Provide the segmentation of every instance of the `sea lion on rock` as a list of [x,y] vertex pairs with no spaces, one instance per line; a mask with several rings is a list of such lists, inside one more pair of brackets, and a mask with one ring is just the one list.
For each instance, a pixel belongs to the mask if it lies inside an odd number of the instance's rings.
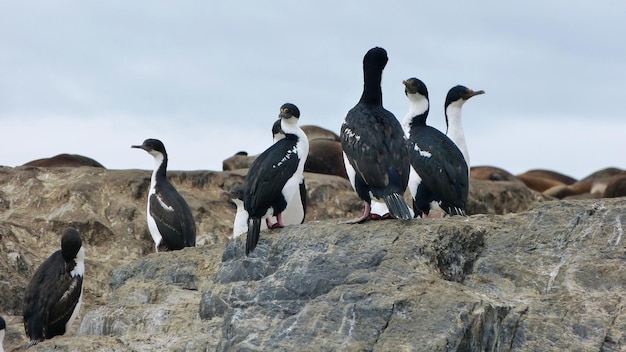
[[52,157],[39,159],[28,162],[21,166],[38,167],[73,167],[88,166],[93,167],[106,168],[104,166],[95,160],[88,157],[76,154],[67,154],[63,153]]
[[546,179],[551,179],[567,185],[570,185],[578,181],[571,177],[555,171],[543,169],[533,169],[517,175],[517,177],[523,176],[538,177]]

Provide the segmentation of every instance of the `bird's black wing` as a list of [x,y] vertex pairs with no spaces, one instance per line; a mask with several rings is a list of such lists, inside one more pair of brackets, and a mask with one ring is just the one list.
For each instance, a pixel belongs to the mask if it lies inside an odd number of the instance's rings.
[[393,114],[381,107],[375,107],[360,103],[348,112],[344,124],[342,124],[340,137],[343,150],[356,173],[373,191],[386,189],[391,183],[394,187],[393,192],[403,193],[408,183],[409,161],[406,140],[401,126]]
[[[65,263],[60,250],[54,253],[38,267],[25,290],[24,299],[23,319],[25,330],[31,341],[41,341],[45,338],[50,336],[49,325],[51,318],[55,321],[55,316],[59,311],[57,306],[62,297],[70,288],[71,284],[71,280],[66,279],[67,274],[65,267]],[[66,299],[69,300],[74,299],[73,294],[69,294]]]
[[427,126],[417,133],[410,136],[410,148],[411,164],[422,179],[422,183],[434,194],[438,201],[444,202],[464,210],[468,192],[469,185],[467,165],[460,150],[448,137],[433,127]]
[[252,217],[262,217],[274,201],[281,195],[283,187],[296,171],[299,163],[299,158],[296,147],[297,141],[293,139],[286,138],[278,141],[271,146],[261,154],[257,158],[250,167],[244,183],[244,207]]
[[71,277],[69,273],[70,269],[66,269],[66,273],[58,277],[58,282],[62,292],[61,296],[57,301],[51,302],[52,304],[49,309],[48,328],[46,334],[46,338],[50,338],[54,336],[65,334],[66,325],[78,303],[82,291],[83,277],[79,276]]
[[196,227],[194,219],[190,209],[187,203],[184,199],[176,190],[173,185],[165,179],[159,182],[155,193],[150,196],[150,213],[154,219],[168,249],[181,249],[184,247],[195,246],[196,234]]

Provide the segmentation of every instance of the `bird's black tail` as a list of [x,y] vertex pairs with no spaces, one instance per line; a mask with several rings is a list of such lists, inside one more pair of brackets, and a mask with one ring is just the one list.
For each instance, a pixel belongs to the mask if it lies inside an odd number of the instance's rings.
[[408,220],[412,218],[412,215],[404,199],[400,194],[396,193],[391,193],[393,194],[385,195],[383,198],[391,214],[396,218],[404,220]]
[[246,256],[256,248],[258,242],[261,224],[261,218],[248,218],[248,228],[246,244],[246,251],[245,249]]
[[464,209],[457,207],[453,206],[449,206],[444,208],[448,214],[448,215],[453,216],[458,215],[462,216],[466,216],[466,213]]

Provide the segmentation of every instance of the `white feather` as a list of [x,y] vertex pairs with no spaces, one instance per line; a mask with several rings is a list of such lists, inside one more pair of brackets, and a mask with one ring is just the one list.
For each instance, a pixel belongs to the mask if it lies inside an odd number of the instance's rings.
[[461,151],[468,167],[468,172],[470,167],[470,162],[469,153],[465,137],[462,121],[462,107],[466,100],[460,99],[448,105],[446,109],[446,113],[448,117],[448,124],[447,135],[456,145]]
[[429,101],[425,96],[418,93],[413,94],[407,94],[407,98],[409,99],[409,109],[403,120],[402,125],[406,135],[408,137],[410,129],[410,125],[413,117],[421,115],[426,112],[429,108]]
[[[150,214],[151,200],[151,196],[156,193],[156,175],[157,171],[164,159],[163,154],[159,152],[153,151],[148,152],[154,157],[155,163],[155,167],[152,173],[151,180],[150,189],[148,195],[147,209],[146,213],[147,217],[148,228],[152,238],[155,243],[155,249],[158,253],[158,245],[162,242],[162,237],[160,234],[156,223]],[[163,207],[167,209],[167,205],[159,199],[160,203]]]

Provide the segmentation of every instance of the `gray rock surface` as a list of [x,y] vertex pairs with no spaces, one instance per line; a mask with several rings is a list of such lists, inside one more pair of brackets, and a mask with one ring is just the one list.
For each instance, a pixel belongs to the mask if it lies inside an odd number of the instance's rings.
[[145,222],[145,200],[150,172],[145,170],[109,170],[83,167],[46,169],[28,168],[0,168],[0,312],[8,323],[5,351],[20,351],[26,342],[21,322],[21,293],[35,268],[58,247],[60,230],[69,224],[81,230],[87,250],[84,306],[73,329],[66,335],[40,343],[30,351],[246,351],[259,350],[292,351],[304,346],[313,351],[620,351],[626,349],[624,249],[623,227],[626,220],[626,198],[558,202],[507,182],[472,181],[470,195],[471,216],[441,219],[372,221],[361,225],[348,225],[340,222],[359,214],[363,206],[343,178],[307,174],[312,211],[304,224],[261,233],[261,242],[249,258],[243,254],[243,238],[229,241],[234,210],[218,193],[243,177],[241,172],[171,172],[171,179],[189,202],[198,223],[198,247],[165,253],[154,253]]

